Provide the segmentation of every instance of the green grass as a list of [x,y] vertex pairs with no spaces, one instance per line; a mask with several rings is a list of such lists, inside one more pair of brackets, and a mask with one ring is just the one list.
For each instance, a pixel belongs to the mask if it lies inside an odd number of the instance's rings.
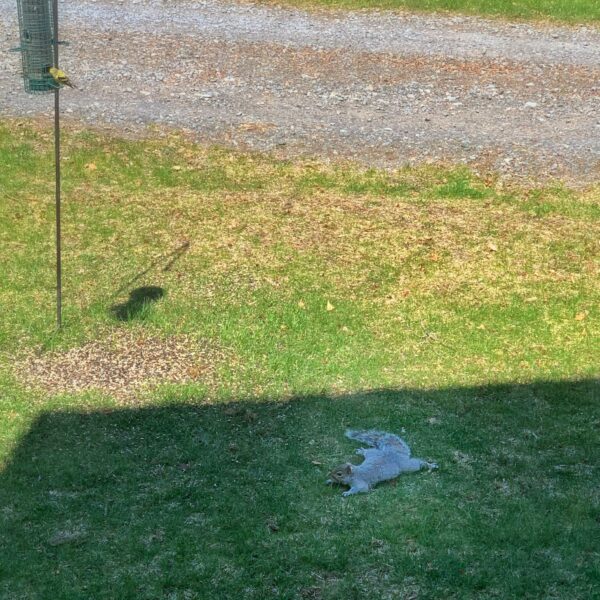
[[[0,126],[0,307],[0,531],[0,598],[593,598],[600,568],[599,428],[599,190],[529,189],[505,186],[492,177],[478,178],[465,169],[417,168],[393,172],[295,162],[196,146],[175,135],[162,140],[124,141],[82,130],[64,134],[64,331],[54,332],[52,138],[32,125],[12,121]],[[92,341],[107,340],[118,331],[135,341],[185,335],[215,350],[207,355],[212,375],[187,384],[169,384],[121,398],[96,391],[51,393],[45,388],[29,389],[15,370],[32,353],[49,359]],[[341,490],[323,485],[328,468],[351,457],[356,445],[342,437],[345,427],[403,430],[416,455],[440,462],[439,472],[409,475],[358,498],[341,499]]]
[[408,10],[422,12],[446,12],[512,19],[541,20],[554,20],[575,23],[592,23],[600,21],[600,7],[595,0],[284,0],[287,4],[333,8],[360,9]]

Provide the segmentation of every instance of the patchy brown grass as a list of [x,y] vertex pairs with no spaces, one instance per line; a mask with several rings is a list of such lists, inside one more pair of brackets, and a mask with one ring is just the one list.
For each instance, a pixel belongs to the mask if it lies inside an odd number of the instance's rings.
[[[351,164],[326,165],[313,161],[279,161],[269,156],[199,146],[176,134],[136,143],[78,131],[65,133],[65,240],[64,259],[68,269],[68,326],[63,335],[46,341],[31,334],[52,322],[52,315],[43,320],[34,306],[52,306],[53,273],[38,261],[38,254],[53,255],[48,212],[51,202],[51,185],[35,197],[19,196],[26,208],[8,211],[5,250],[35,269],[36,279],[16,263],[22,288],[5,289],[3,300],[20,311],[6,334],[14,345],[30,338],[47,347],[79,347],[115,325],[110,305],[127,302],[132,288],[155,285],[168,292],[144,323],[165,336],[189,333],[231,349],[237,360],[227,361],[219,379],[228,390],[264,390],[277,380],[277,393],[291,389],[294,378],[308,386],[316,371],[338,363],[340,374],[327,384],[336,391],[369,384],[364,367],[354,369],[352,345],[377,344],[377,383],[384,371],[391,386],[411,375],[411,385],[455,382],[448,358],[462,345],[470,343],[472,371],[459,377],[479,381],[483,372],[502,379],[524,376],[521,365],[531,365],[527,375],[562,371],[577,345],[591,358],[600,277],[597,185],[581,192],[560,188],[539,189],[512,187],[489,174],[481,178],[465,169],[444,169],[434,166],[391,171],[367,170]],[[544,323],[534,346],[523,341],[530,323]],[[32,151],[32,177],[44,172]],[[37,136],[23,129],[24,142]]]
[[[475,203],[468,199],[443,200],[420,203],[407,199],[393,200],[383,197],[350,196],[328,191],[314,192],[296,201],[283,191],[225,195],[204,208],[211,212],[203,216],[202,237],[196,236],[189,253],[191,259],[204,257],[213,276],[236,272],[240,280],[263,284],[279,272],[283,278],[290,260],[318,259],[323,271],[338,290],[380,302],[404,296],[406,290],[426,296],[451,296],[461,289],[463,300],[477,301],[497,299],[506,294],[527,294],[532,284],[573,282],[584,275],[592,282],[600,267],[594,260],[582,265],[568,248],[572,245],[588,244],[592,253],[598,253],[598,243],[590,234],[595,227],[586,221],[561,214],[550,214],[539,218],[526,215],[520,208],[492,200]],[[175,246],[182,237],[193,237],[198,218],[197,203],[193,195],[182,195],[167,208],[162,197],[144,197],[144,203],[152,208],[153,219],[163,209],[168,211],[169,230],[162,229],[160,243],[165,247]],[[387,268],[392,280],[383,279],[374,287],[366,288],[373,274]]]

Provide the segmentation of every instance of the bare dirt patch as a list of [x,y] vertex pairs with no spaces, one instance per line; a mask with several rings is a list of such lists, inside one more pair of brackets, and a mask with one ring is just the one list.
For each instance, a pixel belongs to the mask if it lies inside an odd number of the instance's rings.
[[130,401],[140,392],[154,388],[161,384],[177,384],[197,382],[212,384],[215,380],[215,366],[224,356],[222,351],[184,335],[165,337],[151,336],[135,331],[117,331],[106,338],[64,351],[59,351],[29,356],[15,368],[17,377],[29,386],[42,389],[50,394],[75,393],[94,390],[106,393],[119,400]]

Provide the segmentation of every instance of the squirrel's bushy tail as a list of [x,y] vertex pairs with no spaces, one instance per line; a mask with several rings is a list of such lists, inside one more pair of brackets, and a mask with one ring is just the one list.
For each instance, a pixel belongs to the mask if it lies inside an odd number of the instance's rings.
[[385,446],[395,446],[408,455],[409,457],[411,452],[407,443],[395,434],[373,430],[364,431],[346,430],[346,437],[366,444],[369,446],[377,448],[381,448]]

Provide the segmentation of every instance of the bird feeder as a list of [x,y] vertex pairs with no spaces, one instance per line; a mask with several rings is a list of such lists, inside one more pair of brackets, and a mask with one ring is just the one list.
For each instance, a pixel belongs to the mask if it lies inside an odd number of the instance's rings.
[[25,90],[27,92],[36,94],[52,92],[58,87],[48,70],[54,65],[54,50],[56,38],[53,0],[17,0],[20,35],[20,45],[18,49],[22,56],[22,66]]

